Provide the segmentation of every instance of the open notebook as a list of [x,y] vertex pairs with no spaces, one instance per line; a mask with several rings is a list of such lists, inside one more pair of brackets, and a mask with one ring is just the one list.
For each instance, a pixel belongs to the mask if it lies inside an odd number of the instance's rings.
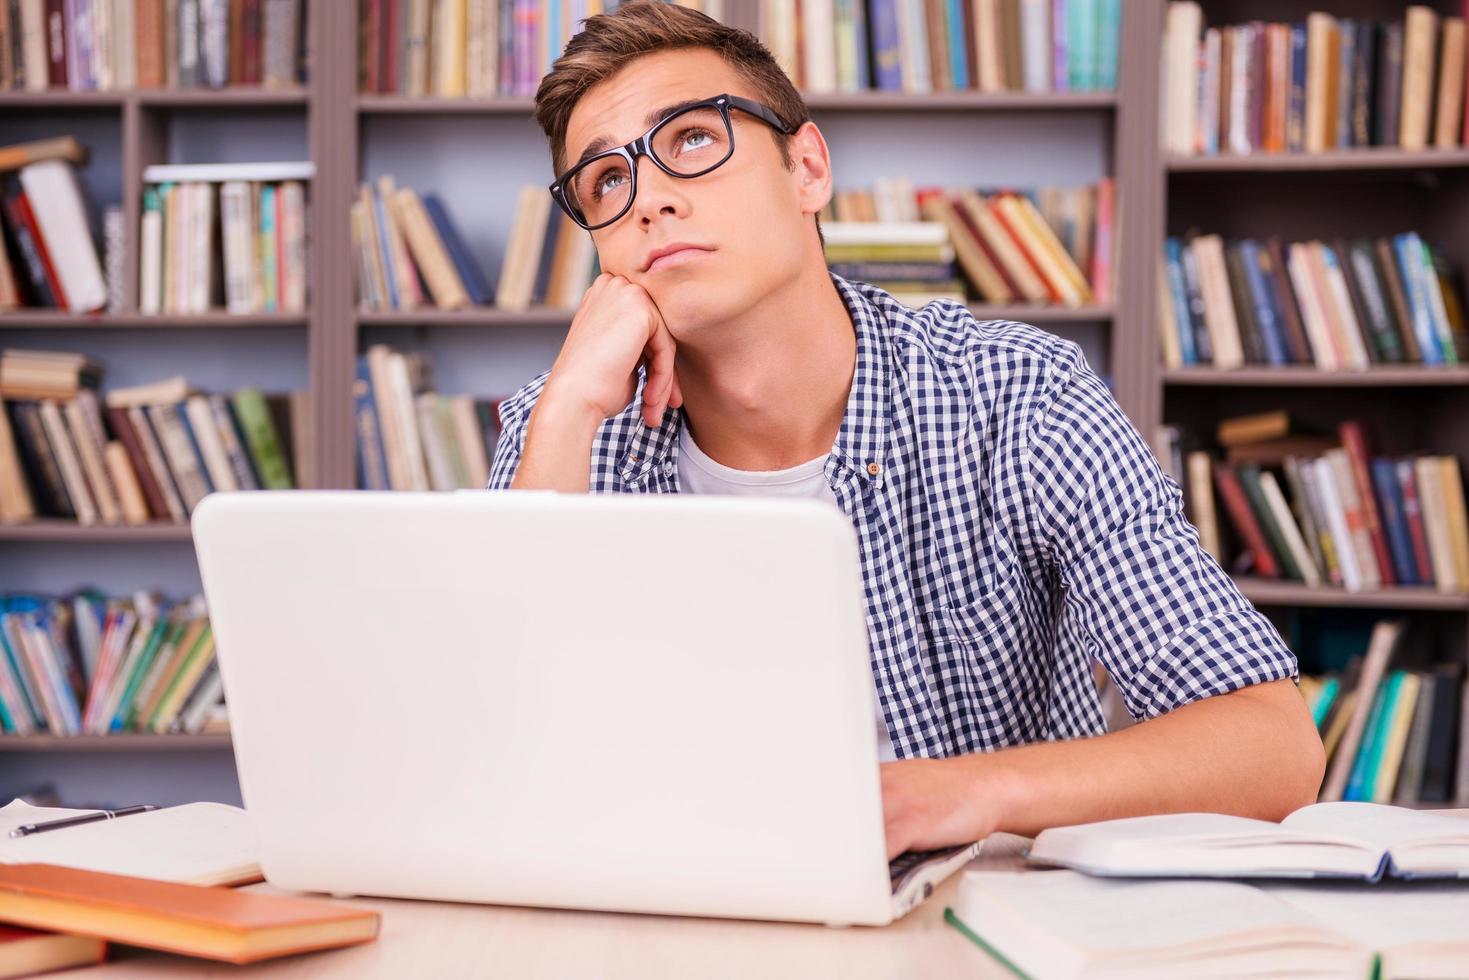
[[95,812],[90,810],[34,807],[17,800],[0,809],[0,864],[38,863],[198,885],[232,885],[261,880],[256,837],[245,810],[220,803],[195,803],[14,838],[8,836],[11,830],[21,825]]
[[1351,878],[1377,881],[1383,878],[1469,878],[1469,818],[1367,803],[1339,802],[1308,805],[1276,823],[1218,814],[1174,814],[1121,819],[1045,830],[1036,839],[1029,853],[1030,860],[1105,876]]
[[1384,885],[1368,889],[1346,882],[1259,886],[1227,881],[1139,881],[1092,878],[1069,870],[1017,872],[966,871],[955,907],[945,911],[949,923],[1022,977],[1053,979],[1078,978],[1273,977],[1440,978],[1463,978],[1469,958],[1469,889],[1454,884]]

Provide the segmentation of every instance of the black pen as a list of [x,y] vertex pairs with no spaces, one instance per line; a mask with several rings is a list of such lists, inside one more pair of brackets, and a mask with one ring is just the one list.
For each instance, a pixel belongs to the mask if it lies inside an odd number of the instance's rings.
[[103,810],[99,812],[20,826],[10,831],[10,838],[18,838],[45,831],[58,829],[156,810],[160,807],[146,804],[126,807],[116,810]]

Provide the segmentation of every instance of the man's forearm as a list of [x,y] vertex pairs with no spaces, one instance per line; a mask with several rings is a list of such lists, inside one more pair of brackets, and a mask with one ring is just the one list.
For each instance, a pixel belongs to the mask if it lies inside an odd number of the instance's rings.
[[1154,813],[1197,811],[1218,812],[1275,820],[1315,800],[1324,767],[1320,739],[1295,685],[1289,680],[1258,685],[1191,704],[1128,729],[1088,739],[1035,744],[948,759],[899,761],[882,766],[883,792],[890,853],[967,842],[1000,830],[1030,836],[1048,827]]
[[510,489],[550,489],[564,492],[585,493],[589,491],[591,446],[602,420],[592,412],[556,398],[546,390],[529,416],[525,446]]
[[1207,811],[1277,820],[1314,800],[1320,785],[1323,765],[1319,739],[1293,683],[1281,681],[1203,700],[1122,731],[1090,739],[1023,746],[978,758],[995,769],[996,779],[1009,793],[1001,814],[1001,830],[1031,835],[1046,827],[1149,813]]

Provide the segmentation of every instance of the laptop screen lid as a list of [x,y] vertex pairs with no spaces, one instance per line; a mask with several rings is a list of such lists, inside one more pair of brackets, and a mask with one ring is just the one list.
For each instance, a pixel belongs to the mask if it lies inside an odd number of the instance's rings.
[[195,511],[194,536],[230,712],[242,794],[260,835],[262,866],[271,883],[294,889],[500,903],[853,923],[885,923],[893,914],[884,845],[864,604],[855,534],[841,512],[819,501],[690,496],[292,492],[212,495]]

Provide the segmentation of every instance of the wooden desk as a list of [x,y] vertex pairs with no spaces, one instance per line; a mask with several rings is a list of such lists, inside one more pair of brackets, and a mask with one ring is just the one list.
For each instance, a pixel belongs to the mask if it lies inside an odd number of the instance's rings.
[[[348,949],[303,955],[244,968],[118,946],[112,963],[90,969],[52,973],[48,977],[84,980],[218,976],[259,978],[453,978],[457,977],[578,978],[736,977],[763,980],[784,976],[862,978],[956,977],[1013,980],[1014,975],[943,922],[943,907],[955,903],[960,875],[955,874],[911,915],[888,927],[832,929],[823,926],[377,899],[355,899],[349,903],[382,912],[382,932],[376,942]],[[1001,834],[989,839],[971,867],[1023,869],[1024,838]],[[264,883],[250,888],[267,893],[280,893]],[[1444,811],[1469,819],[1469,810]]]
[[[439,980],[458,977],[575,978],[735,977],[762,980],[778,977],[904,978],[923,977],[1014,978],[1011,974],[943,921],[943,907],[955,903],[960,875],[956,873],[914,912],[888,927],[831,929],[826,926],[378,899],[353,899],[348,903],[382,912],[382,931],[376,942],[353,948],[302,955],[243,968],[132,948],[114,947],[114,961],[99,967],[50,974],[46,977],[84,980],[226,976],[236,978],[433,978]],[[988,840],[976,862],[988,867],[1018,867],[1025,838],[999,835]],[[262,883],[249,890],[280,893]]]

